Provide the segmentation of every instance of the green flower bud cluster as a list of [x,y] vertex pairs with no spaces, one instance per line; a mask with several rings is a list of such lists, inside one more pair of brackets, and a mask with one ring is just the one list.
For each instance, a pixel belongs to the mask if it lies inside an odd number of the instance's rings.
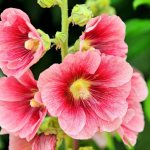
[[58,121],[58,119],[53,117],[49,117],[47,116],[42,123],[38,131],[38,135],[39,134],[45,133],[43,134],[47,135],[51,134],[56,135],[57,140],[56,147],[59,147],[61,145],[62,141],[63,137],[64,139],[65,134],[60,127]]
[[76,24],[82,27],[82,26],[86,25],[87,22],[92,18],[93,14],[91,10],[86,6],[88,5],[83,4],[81,5],[76,5],[73,9],[71,15],[71,20],[73,24]]
[[58,2],[57,0],[37,0],[37,3],[43,8],[49,8],[59,3]]
[[106,13],[112,15],[110,14],[115,14],[115,9],[114,8],[110,6],[110,0],[87,0],[86,3],[86,5],[90,8],[94,15],[95,16],[97,16],[103,13]]
[[65,41],[66,41],[66,37],[64,33],[60,32],[56,32],[55,37],[55,42],[56,48],[61,48]]
[[56,118],[50,117],[46,117],[40,127],[38,133],[41,134],[39,133],[44,133],[46,135],[51,134],[55,134],[55,135],[59,133],[60,133],[61,130],[59,126],[58,121]]

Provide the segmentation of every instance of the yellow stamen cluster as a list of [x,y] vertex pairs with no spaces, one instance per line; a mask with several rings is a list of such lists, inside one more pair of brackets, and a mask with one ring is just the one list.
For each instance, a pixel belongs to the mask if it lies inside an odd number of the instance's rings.
[[30,106],[33,107],[42,107],[43,105],[43,104],[33,99],[30,101]]
[[75,99],[77,100],[81,99],[85,100],[89,98],[90,97],[90,93],[89,89],[91,85],[89,81],[86,80],[81,78],[82,79],[79,79],[73,82],[71,86],[70,87],[70,91]]
[[89,50],[94,50],[94,48],[93,48],[88,40],[84,40],[82,44],[82,50],[83,52]]
[[25,42],[24,47],[29,50],[34,51],[36,51],[38,49],[40,42],[39,44],[39,40],[35,39],[30,39],[26,41]]

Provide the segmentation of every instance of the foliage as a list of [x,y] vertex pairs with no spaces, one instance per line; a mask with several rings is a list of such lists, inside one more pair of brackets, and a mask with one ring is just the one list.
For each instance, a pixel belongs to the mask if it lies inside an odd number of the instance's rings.
[[[147,119],[149,122],[150,124],[150,94],[149,94],[146,101],[144,103],[144,108]],[[150,81],[149,79],[147,83],[148,87],[148,88],[150,92]]]
[[[146,75],[149,76],[150,74],[149,69],[150,71],[150,66],[148,65],[149,61],[150,49],[149,42],[150,44],[150,20],[140,19],[132,19],[126,22],[127,29],[126,40],[126,41],[128,45],[129,49],[128,58],[129,62],[131,62],[131,64],[141,71]],[[142,63],[139,63],[140,62]]]
[[142,5],[150,5],[150,1],[148,0],[134,0],[133,5],[135,9],[139,6]]

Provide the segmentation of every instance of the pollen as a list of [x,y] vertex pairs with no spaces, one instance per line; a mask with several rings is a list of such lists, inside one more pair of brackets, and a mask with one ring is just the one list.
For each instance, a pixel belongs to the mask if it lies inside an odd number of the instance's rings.
[[29,50],[34,51],[36,51],[38,49],[39,45],[39,40],[35,39],[30,39],[26,41],[25,42],[24,47]]
[[82,44],[82,51],[84,52],[88,50],[92,50],[95,49],[91,46],[90,41],[86,40],[84,40]]
[[91,85],[89,81],[86,80],[81,78],[82,79],[79,79],[73,82],[71,86],[70,87],[70,91],[75,99],[77,100],[81,99],[85,100],[89,98],[90,97],[90,93],[89,89]]
[[43,105],[43,104],[33,99],[30,101],[30,106],[33,107],[42,107]]

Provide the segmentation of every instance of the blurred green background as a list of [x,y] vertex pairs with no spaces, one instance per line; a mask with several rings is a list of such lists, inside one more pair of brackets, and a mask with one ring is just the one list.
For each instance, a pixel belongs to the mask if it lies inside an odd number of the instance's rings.
[[[129,47],[128,60],[133,66],[142,72],[150,88],[150,29],[150,0],[111,0],[111,5],[116,9],[116,14],[120,16],[126,24],[127,28],[126,37],[126,41]],[[38,5],[36,0],[0,0],[0,13],[5,9],[9,7],[13,7],[21,9],[27,13],[31,19],[32,24],[37,28],[41,29],[50,35],[50,37],[54,37],[56,31],[60,31],[61,25],[60,9],[58,7],[54,7],[50,9],[43,9]],[[144,132],[140,134],[136,146],[131,149],[140,150],[150,150],[150,95],[143,104],[144,111],[145,115],[145,121],[146,123]],[[61,61],[60,51],[53,48],[39,61],[39,63],[33,66],[32,69],[36,78],[38,78],[40,72],[44,70],[54,63],[60,63]],[[79,37],[84,29],[85,28],[79,28],[78,26],[74,26],[70,25],[70,31],[69,44],[72,45]],[[120,141],[115,138],[110,143],[109,141],[109,146],[105,149],[112,150],[125,150],[129,149]],[[0,150],[7,150],[8,144],[8,136],[0,136]],[[81,4],[85,2],[85,0],[69,0],[69,14],[75,4]],[[96,144],[91,140],[87,141],[80,141],[81,146],[87,145],[92,146],[96,149],[99,150]],[[63,150],[63,146],[59,149]],[[115,148],[112,145],[114,142]]]

